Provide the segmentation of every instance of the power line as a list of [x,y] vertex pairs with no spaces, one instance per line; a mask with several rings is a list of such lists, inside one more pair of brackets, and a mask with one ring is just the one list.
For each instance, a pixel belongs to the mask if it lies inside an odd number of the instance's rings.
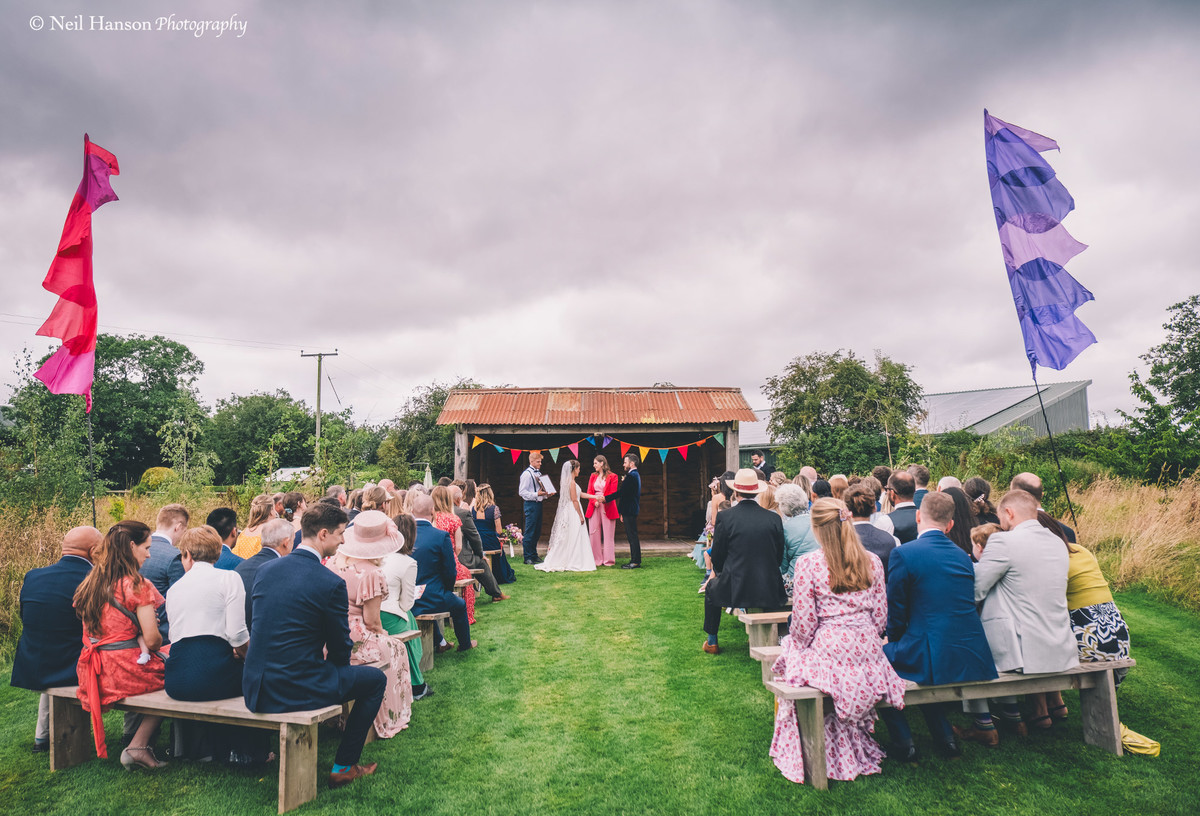
[[[240,338],[232,338],[177,332],[164,332],[147,329],[119,326],[111,324],[98,324],[98,328],[110,329],[169,337],[184,338],[191,338],[201,342],[217,345],[226,345],[245,346],[278,350],[303,350],[303,346],[266,340],[252,340]],[[41,325],[44,319],[32,316],[9,313],[0,313],[0,318],[14,318],[18,320],[6,320],[0,319],[0,322],[16,325]]]

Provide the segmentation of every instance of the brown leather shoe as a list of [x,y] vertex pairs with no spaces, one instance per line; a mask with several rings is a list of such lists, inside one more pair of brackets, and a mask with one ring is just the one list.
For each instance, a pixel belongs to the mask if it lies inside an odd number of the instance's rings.
[[511,596],[502,593],[501,595],[492,598],[493,603],[511,599]]
[[710,644],[706,642],[702,645],[702,650],[707,653],[715,655],[720,653],[720,647],[716,644]]
[[449,642],[439,645],[435,646],[435,654],[441,654],[446,652],[453,648],[454,648],[454,644]]
[[459,650],[460,652],[469,650],[478,647],[478,641],[473,638],[468,646],[460,646]]
[[330,788],[337,788],[345,785],[360,777],[373,774],[377,768],[377,763],[373,763],[366,765],[361,765],[357,764],[352,766],[344,772],[330,772],[328,784]]
[[972,728],[962,729],[957,726],[952,726],[953,730],[955,734],[960,740],[976,742],[990,748],[998,747],[999,743],[999,735],[995,729],[983,730]]

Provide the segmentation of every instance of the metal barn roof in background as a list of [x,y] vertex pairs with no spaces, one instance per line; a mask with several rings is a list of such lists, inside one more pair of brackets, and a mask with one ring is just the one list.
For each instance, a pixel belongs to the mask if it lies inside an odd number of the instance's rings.
[[736,421],[754,422],[756,417],[738,388],[563,388],[529,389],[505,388],[501,389],[456,389],[451,392],[436,423],[441,425],[534,426],[617,426],[716,423]]

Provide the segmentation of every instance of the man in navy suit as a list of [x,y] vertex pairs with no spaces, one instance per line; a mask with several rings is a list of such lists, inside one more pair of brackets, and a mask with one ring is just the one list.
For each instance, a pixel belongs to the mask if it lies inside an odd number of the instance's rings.
[[925,496],[929,493],[928,486],[931,475],[929,470],[926,466],[918,464],[912,464],[907,469],[907,473],[913,477],[914,485],[913,501],[917,510],[921,507]]
[[251,633],[243,676],[243,694],[248,709],[265,714],[308,710],[354,701],[329,779],[329,787],[338,787],[375,771],[378,764],[359,765],[365,739],[383,700],[387,680],[383,672],[371,666],[349,666],[352,646],[348,624],[348,600],[346,582],[322,564],[322,559],[332,556],[342,543],[348,516],[341,508],[317,502],[301,518],[302,543],[290,555],[263,565],[258,571],[251,594],[251,615],[246,616]]
[[[420,492],[413,500],[411,512],[416,522],[417,536],[411,556],[417,563],[416,585],[425,587],[420,597],[415,601],[412,610],[413,616],[443,612],[450,612],[460,651],[464,651],[479,645],[471,637],[465,601],[454,593],[456,570],[452,543],[449,534],[431,525],[434,511],[432,497]],[[450,645],[442,645],[437,651],[444,651]]]
[[627,474],[621,482],[615,497],[606,495],[605,501],[616,500],[620,519],[623,523],[630,548],[630,561],[622,566],[622,570],[639,568],[641,559],[640,540],[637,523],[640,510],[640,499],[642,484],[638,468],[639,460],[636,454],[628,453],[623,457],[623,467]]
[[914,476],[904,471],[896,471],[890,476],[886,489],[893,503],[893,511],[888,515],[893,524],[893,533],[902,545],[915,539],[918,535],[917,508],[913,500],[915,487]]
[[[96,528],[83,526],[70,530],[63,539],[60,560],[49,566],[32,570],[26,574],[20,594],[20,611],[22,630],[14,659],[10,681],[11,686],[37,691],[58,686],[73,686],[78,682],[76,668],[82,646],[82,625],[74,610],[73,599],[76,589],[92,568],[94,556],[104,538]],[[40,698],[33,750],[38,753],[49,750],[49,698],[43,693]]]
[[[989,680],[998,675],[974,600],[974,570],[970,558],[945,535],[953,525],[954,503],[950,495],[929,492],[917,514],[919,534],[915,540],[891,551],[887,583],[889,614],[884,652],[900,677],[925,686]],[[921,705],[930,732],[942,753],[950,757],[962,754],[946,716],[945,703]],[[903,712],[892,709],[880,709],[894,742],[888,756],[914,762],[917,753]]]

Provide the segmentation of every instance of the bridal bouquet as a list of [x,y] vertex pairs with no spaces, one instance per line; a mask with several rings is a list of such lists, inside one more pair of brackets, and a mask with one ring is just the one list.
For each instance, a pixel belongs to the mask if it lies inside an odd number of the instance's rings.
[[502,546],[505,542],[508,546],[508,555],[510,558],[514,557],[514,547],[521,544],[523,540],[523,533],[521,529],[514,524],[509,524],[504,529],[500,537]]

